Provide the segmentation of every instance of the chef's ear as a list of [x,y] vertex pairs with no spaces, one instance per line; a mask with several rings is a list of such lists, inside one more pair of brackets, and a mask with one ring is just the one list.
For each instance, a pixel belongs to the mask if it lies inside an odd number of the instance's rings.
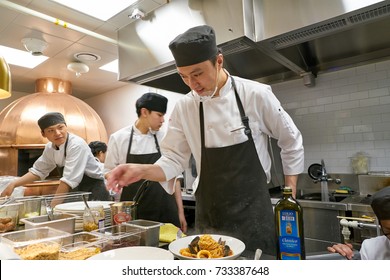
[[217,57],[217,62],[218,66],[221,66],[222,68],[223,58],[222,54],[218,54]]

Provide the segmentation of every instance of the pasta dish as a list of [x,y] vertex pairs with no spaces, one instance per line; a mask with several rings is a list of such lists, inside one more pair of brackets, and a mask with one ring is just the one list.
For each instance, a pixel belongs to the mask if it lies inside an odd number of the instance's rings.
[[180,249],[180,254],[186,257],[211,259],[212,258],[220,258],[233,255],[233,252],[228,245],[224,244],[226,243],[220,239],[217,241],[213,239],[211,235],[207,235],[198,236],[193,239],[187,248]]

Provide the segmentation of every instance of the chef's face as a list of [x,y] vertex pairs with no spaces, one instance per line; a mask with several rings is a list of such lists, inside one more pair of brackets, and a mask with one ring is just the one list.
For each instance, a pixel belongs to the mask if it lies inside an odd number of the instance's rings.
[[[177,67],[178,72],[185,83],[188,86],[200,96],[208,96],[214,94],[219,82],[218,75],[221,69],[222,61],[223,60],[222,55],[218,55],[215,64],[209,60],[196,64],[188,66]],[[218,93],[215,94],[217,97]]]
[[164,114],[160,112],[147,110],[148,109],[143,109],[148,123],[150,129],[154,131],[158,131],[160,129],[164,122]]
[[64,123],[60,123],[46,128],[41,132],[43,137],[46,137],[49,141],[53,143],[58,147],[63,144],[65,143],[67,136],[67,127]]

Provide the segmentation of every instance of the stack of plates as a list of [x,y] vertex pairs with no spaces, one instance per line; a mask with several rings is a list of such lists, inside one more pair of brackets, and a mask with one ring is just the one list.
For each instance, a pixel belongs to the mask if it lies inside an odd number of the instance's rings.
[[[54,212],[60,212],[74,214],[78,216],[75,221],[75,232],[78,232],[83,230],[83,214],[85,209],[85,205],[83,201],[79,201],[75,202],[72,202],[60,204],[56,206],[55,205]],[[90,207],[94,207],[102,205],[104,210],[105,216],[105,227],[110,226],[111,224],[111,213],[110,204],[114,203],[112,202],[114,201],[88,201],[89,208]]]

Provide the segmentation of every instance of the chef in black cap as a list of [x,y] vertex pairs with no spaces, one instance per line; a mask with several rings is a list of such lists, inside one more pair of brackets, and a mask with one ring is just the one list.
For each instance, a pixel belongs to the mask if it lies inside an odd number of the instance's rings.
[[[38,121],[42,136],[50,140],[45,146],[43,153],[35,162],[26,174],[10,183],[3,192],[1,196],[10,195],[15,187],[24,185],[39,180],[44,180],[51,172],[57,168],[60,174],[60,183],[55,194],[63,194],[75,191],[83,191],[93,193],[89,196],[89,200],[100,200],[104,201],[109,200],[109,195],[104,183],[104,176],[89,147],[85,140],[78,136],[68,132],[67,126],[64,118],[62,114],[58,112],[49,112],[42,116]],[[62,201],[56,200],[56,204]]]
[[[247,250],[253,252],[259,247],[265,254],[276,255],[276,245],[274,219],[268,184],[271,178],[271,160],[267,150],[269,137],[276,138],[280,147],[285,181],[285,185],[291,186],[295,195],[298,175],[304,171],[304,157],[302,136],[289,115],[284,110],[268,85],[230,75],[223,67],[224,58],[217,46],[216,34],[211,26],[203,25],[191,28],[179,35],[170,42],[169,47],[175,60],[178,73],[191,90],[187,95],[178,100],[170,117],[167,133],[161,145],[163,155],[154,165],[146,167],[134,165],[119,166],[108,182],[108,186],[122,185],[140,178],[158,181],[168,180],[181,173],[187,167],[192,152],[195,160],[198,176],[193,186],[196,199],[196,230],[197,234],[208,233],[224,234],[240,238],[245,244]],[[168,192],[173,191],[164,185]]]
[[[110,171],[120,164],[128,163],[147,164],[153,164],[161,157],[160,144],[164,133],[160,129],[164,122],[164,116],[167,110],[168,99],[160,94],[149,92],[142,95],[136,102],[135,107],[138,118],[134,124],[123,128],[112,134],[109,139],[105,163],[106,178],[110,178]],[[143,184],[145,180],[138,180],[122,189],[120,201],[133,201],[140,197],[140,201],[137,210],[137,219],[143,219],[157,221],[165,223],[171,223],[179,227],[185,232],[187,228],[181,194],[181,190],[178,183],[173,195],[166,193],[158,182],[151,182]],[[141,198],[140,194],[145,187],[145,190]]]
[[[361,246],[360,253],[360,258],[363,260],[390,260],[390,186],[382,189],[374,194],[371,199],[371,206],[380,224],[383,235],[377,237],[364,240]],[[348,259],[352,259],[354,255],[353,252],[353,248],[351,244],[337,244],[327,249],[331,252],[336,252],[348,258]]]

